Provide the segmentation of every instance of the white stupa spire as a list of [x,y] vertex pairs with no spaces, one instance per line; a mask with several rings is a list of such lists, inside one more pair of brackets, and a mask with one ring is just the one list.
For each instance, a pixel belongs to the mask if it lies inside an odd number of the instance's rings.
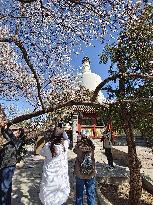
[[90,61],[88,57],[84,57],[82,61],[82,71],[83,73],[87,72],[91,72],[90,65]]
[[[101,77],[95,73],[92,72],[90,66],[90,61],[88,57],[84,57],[82,61],[82,72],[78,74],[79,83],[80,85],[86,87],[84,88],[91,90],[89,91],[94,91],[96,88],[102,81]],[[105,98],[102,92],[100,91],[98,95],[98,101],[101,103],[105,101]]]

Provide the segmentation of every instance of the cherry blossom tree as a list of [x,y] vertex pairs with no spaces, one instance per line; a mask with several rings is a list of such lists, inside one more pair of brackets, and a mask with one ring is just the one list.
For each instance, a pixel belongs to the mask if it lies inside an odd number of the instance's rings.
[[[67,73],[72,73],[70,62],[71,52],[75,53],[80,51],[82,42],[90,45],[93,39],[96,38],[102,42],[109,32],[111,37],[122,25],[133,12],[139,8],[139,3],[134,4],[129,1],[118,0],[114,1],[104,1],[98,0],[94,1],[84,0],[51,0],[47,1],[39,0],[10,0],[8,1],[2,1],[1,8],[0,24],[1,28],[0,35],[0,40],[2,47],[1,52],[3,61],[1,63],[2,70],[1,74],[1,78],[7,77],[3,81],[3,88],[2,97],[12,97],[16,98],[22,95],[34,106],[34,110],[39,109],[45,110],[48,97],[49,90],[53,90],[52,83],[52,77],[55,75],[61,76],[62,80]],[[50,103],[55,105],[55,102]],[[10,51],[13,54],[9,54]]]

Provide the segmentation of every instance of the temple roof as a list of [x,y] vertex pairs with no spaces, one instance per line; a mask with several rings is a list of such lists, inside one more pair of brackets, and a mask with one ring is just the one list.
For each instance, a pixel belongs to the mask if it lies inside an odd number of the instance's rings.
[[77,111],[81,112],[90,113],[95,113],[96,112],[96,108],[94,106],[80,105],[76,105],[78,106],[73,106],[73,110],[79,112]]

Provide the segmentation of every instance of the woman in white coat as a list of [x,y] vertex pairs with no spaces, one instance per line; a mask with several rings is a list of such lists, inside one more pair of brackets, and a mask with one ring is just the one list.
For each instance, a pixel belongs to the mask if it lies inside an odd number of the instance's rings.
[[42,149],[40,154],[45,157],[44,161],[42,177],[39,196],[41,201],[44,205],[60,205],[64,204],[67,200],[69,196],[70,190],[69,180],[68,171],[68,163],[67,154],[68,150],[69,142],[68,138],[65,132],[57,136],[53,135],[50,142],[47,142]]

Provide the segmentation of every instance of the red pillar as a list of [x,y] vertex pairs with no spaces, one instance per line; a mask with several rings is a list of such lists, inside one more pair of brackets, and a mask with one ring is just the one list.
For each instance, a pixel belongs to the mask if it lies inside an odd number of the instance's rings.
[[81,132],[81,123],[79,118],[78,121],[78,132]]
[[94,136],[93,136],[95,139],[96,135],[96,117],[94,117],[93,120],[93,132]]

